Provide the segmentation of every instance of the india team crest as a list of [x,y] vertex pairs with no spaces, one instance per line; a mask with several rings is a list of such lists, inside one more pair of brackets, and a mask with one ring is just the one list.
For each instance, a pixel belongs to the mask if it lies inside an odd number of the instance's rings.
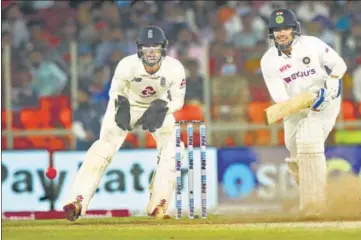
[[162,87],[166,87],[166,80],[163,76],[160,81],[160,86]]
[[276,15],[275,22],[278,24],[282,24],[284,21],[284,17],[282,15],[278,15],[277,17]]
[[308,57],[304,57],[302,60],[303,63],[305,64],[309,64],[310,62],[310,58]]

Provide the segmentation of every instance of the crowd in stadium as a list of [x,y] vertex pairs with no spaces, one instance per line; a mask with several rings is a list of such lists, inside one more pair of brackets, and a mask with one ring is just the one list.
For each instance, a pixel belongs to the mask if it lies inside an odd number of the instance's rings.
[[[108,100],[108,93],[115,67],[124,56],[136,53],[137,48],[135,42],[137,32],[141,26],[152,24],[158,25],[164,30],[169,42],[168,54],[180,60],[186,68],[187,82],[186,103],[182,111],[176,113],[176,119],[204,119],[205,101],[204,83],[209,83],[212,122],[229,123],[262,123],[263,119],[262,110],[271,102],[260,71],[260,58],[269,46],[267,31],[267,17],[275,8],[289,8],[294,10],[300,20],[303,34],[317,36],[339,51],[349,67],[343,81],[343,108],[340,121],[360,119],[361,113],[361,4],[357,1],[177,1],[137,1],[130,7],[130,1],[19,1],[3,0],[2,5],[2,52],[7,44],[11,46],[11,92],[7,93],[2,80],[2,129],[6,128],[6,113],[5,98],[10,97],[12,105],[12,130],[31,129],[71,129],[75,126],[81,126],[82,131],[75,131],[77,149],[86,150],[98,136],[102,117]],[[258,130],[241,134],[233,131],[217,134],[216,146],[248,145],[266,145],[270,143],[268,130]],[[41,136],[15,137],[15,148],[37,148],[70,149],[72,137]],[[77,44],[77,99],[71,99],[71,73],[74,63],[72,59],[71,44],[74,40]],[[132,148],[139,146],[136,134],[130,134],[124,147]],[[145,147],[155,147],[155,142],[147,134]],[[6,77],[2,65],[2,79]],[[278,140],[282,143],[282,132]],[[2,149],[6,149],[6,144],[2,144]]]

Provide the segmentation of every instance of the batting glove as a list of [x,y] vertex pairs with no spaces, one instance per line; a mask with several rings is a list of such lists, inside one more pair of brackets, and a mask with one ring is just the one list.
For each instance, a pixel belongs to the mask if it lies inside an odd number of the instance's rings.
[[331,98],[334,99],[340,96],[342,87],[341,89],[342,84],[341,79],[337,79],[330,76],[326,79],[326,85],[327,91],[328,91]]
[[322,111],[328,107],[331,102],[332,98],[332,92],[331,92],[324,88],[320,88],[319,90],[313,89],[311,89],[315,96],[314,100],[311,106],[311,110],[316,111]]

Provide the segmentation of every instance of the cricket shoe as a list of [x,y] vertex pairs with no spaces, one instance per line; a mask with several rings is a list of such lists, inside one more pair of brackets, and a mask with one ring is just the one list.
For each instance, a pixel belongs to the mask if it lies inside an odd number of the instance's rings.
[[163,199],[159,202],[161,203],[157,205],[153,211],[150,216],[154,217],[156,219],[171,219],[171,216],[166,214],[167,206],[168,205],[167,200]]
[[81,202],[82,199],[80,195],[80,199],[78,196],[77,199],[77,200],[71,203],[67,204],[63,207],[63,210],[65,214],[65,218],[69,221],[76,221],[79,217],[80,216],[82,207]]

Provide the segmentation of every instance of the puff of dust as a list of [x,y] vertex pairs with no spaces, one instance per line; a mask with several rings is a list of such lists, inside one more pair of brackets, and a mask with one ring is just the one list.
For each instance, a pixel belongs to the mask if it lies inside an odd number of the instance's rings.
[[[361,216],[361,178],[349,173],[331,177],[329,177],[326,191],[327,193],[327,203],[325,215],[332,218],[347,218],[353,216]],[[283,202],[282,207],[285,212],[293,212],[295,213],[299,211],[299,196],[298,193],[296,197]]]
[[354,215],[355,213],[359,213],[361,217],[361,178],[358,177],[352,174],[344,174],[333,178],[329,178],[328,183],[327,189],[328,203],[328,212],[337,215],[341,216],[346,215]]

